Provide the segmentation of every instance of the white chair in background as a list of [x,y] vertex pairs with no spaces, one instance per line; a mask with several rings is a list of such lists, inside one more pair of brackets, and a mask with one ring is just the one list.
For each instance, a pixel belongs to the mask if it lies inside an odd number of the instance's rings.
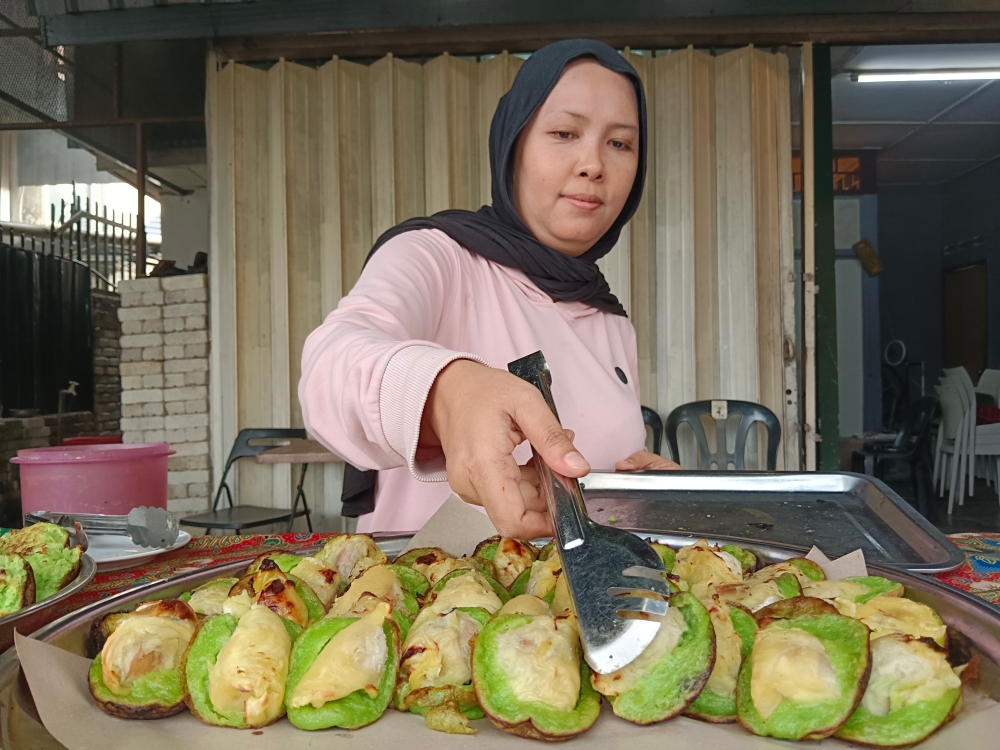
[[[977,476],[985,477],[988,487],[991,481],[1000,496],[1000,425],[977,425],[976,391],[965,368],[947,368],[938,390],[943,413],[949,412],[940,425],[935,453],[934,484],[939,487],[939,494],[943,494],[945,486],[949,487],[949,513],[952,512],[956,490],[959,506],[964,505],[967,478],[969,496],[974,496],[974,483]],[[989,378],[984,386],[989,388]]]
[[991,396],[996,404],[1000,404],[1000,370],[984,370],[977,385],[973,388],[970,376],[964,367],[947,368],[943,371],[946,375],[956,378],[966,395],[971,413],[968,418],[969,439],[966,444],[967,462],[969,469],[969,495],[974,496],[974,481],[977,476],[985,478],[988,487],[991,482],[1000,490],[997,480],[994,463],[988,458],[996,455],[991,443],[980,450],[979,443],[981,436],[989,441],[993,430],[982,431],[989,425],[977,426],[977,405],[976,394],[981,393]]
[[[975,429],[973,453],[979,461],[980,468],[984,470],[985,477],[988,485],[992,482],[1000,498],[1000,423],[990,425],[977,425]],[[994,405],[1000,406],[1000,370],[994,369],[985,369],[981,375],[975,389],[975,393],[990,396],[993,400]]]
[[934,478],[936,485],[939,468],[940,472],[939,496],[944,494],[946,483],[949,489],[948,515],[952,513],[957,484],[960,494],[964,488],[964,446],[968,431],[966,425],[966,414],[959,386],[951,382],[942,382],[936,389],[942,411],[942,419],[939,430]]
[[972,458],[974,460],[978,459],[987,480],[987,485],[992,480],[1000,500],[1000,423],[987,425],[980,425],[975,428],[976,435]]
[[[969,497],[973,496],[976,472],[975,451],[976,421],[976,402],[975,389],[968,371],[962,366],[954,368],[944,368],[942,382],[950,382],[958,386],[964,409],[967,413],[965,423],[966,435],[964,445],[963,467],[968,467],[968,477]],[[964,492],[960,492],[959,499],[959,506],[964,505]]]
[[975,388],[975,392],[985,394],[991,396],[994,400],[994,404],[1000,406],[1000,370],[992,369],[985,369],[981,375],[978,383]]

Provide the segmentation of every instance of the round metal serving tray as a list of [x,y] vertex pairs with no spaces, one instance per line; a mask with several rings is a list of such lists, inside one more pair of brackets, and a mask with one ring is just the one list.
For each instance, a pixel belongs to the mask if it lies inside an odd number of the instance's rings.
[[22,609],[17,612],[0,618],[0,651],[5,651],[13,645],[15,629],[24,636],[37,630],[50,619],[48,615],[53,606],[76,593],[92,580],[96,572],[96,563],[84,553],[81,557],[80,567],[77,577],[53,596]]
[[[870,566],[869,572],[903,584],[909,597],[933,607],[948,626],[952,650],[957,649],[965,659],[979,655],[979,690],[995,700],[1000,700],[1000,610],[977,598],[946,586],[933,578]],[[212,578],[240,572],[253,558],[182,574],[170,579],[130,589],[69,614],[38,630],[32,636],[82,656],[95,656],[90,636],[93,623],[110,612],[133,608],[141,601],[175,597]],[[35,750],[64,748],[42,726],[18,661],[15,649],[10,649],[0,659],[0,746],[6,750]],[[804,549],[755,544],[743,544],[771,564],[804,554]],[[642,534],[641,536],[678,547],[691,543],[692,538],[680,535]],[[389,556],[401,552],[406,539],[377,540],[379,545]],[[730,543],[730,539],[723,537],[707,537],[711,543]]]

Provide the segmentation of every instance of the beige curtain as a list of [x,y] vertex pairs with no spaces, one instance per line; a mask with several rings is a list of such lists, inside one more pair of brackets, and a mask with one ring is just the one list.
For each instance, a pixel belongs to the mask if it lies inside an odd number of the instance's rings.
[[[317,69],[281,60],[267,71],[239,64],[208,64],[208,122],[212,203],[212,452],[216,476],[240,427],[302,425],[296,394],[303,341],[355,282],[375,237],[403,219],[452,207],[473,209],[490,200],[488,127],[498,100],[510,86],[522,60],[505,53],[480,62],[444,55],[421,65],[388,56],[368,66],[334,58]],[[784,466],[797,467],[795,361],[785,362],[781,351],[793,337],[790,158],[787,58],[747,48],[715,57],[689,49],[653,58],[624,51],[644,79],[649,100],[650,156],[645,199],[614,251],[600,265],[628,310],[637,330],[643,401],[665,416],[673,406],[698,398],[743,398],[763,402],[783,419]],[[288,467],[269,468],[241,462],[236,489],[243,502],[288,505],[293,478]],[[311,467],[306,489],[320,523],[339,512],[340,466]]]
[[[632,288],[633,320],[639,337],[644,401],[665,416],[675,407],[692,400],[737,399],[762,403],[775,413],[783,428],[777,468],[800,468],[798,422],[791,200],[791,145],[787,56],[746,48],[715,56],[689,49],[645,60],[651,99],[654,179],[646,197],[655,207],[655,244],[646,256],[632,244],[633,279],[656,279],[652,291],[639,284]],[[638,300],[645,296],[651,302],[639,307]]]

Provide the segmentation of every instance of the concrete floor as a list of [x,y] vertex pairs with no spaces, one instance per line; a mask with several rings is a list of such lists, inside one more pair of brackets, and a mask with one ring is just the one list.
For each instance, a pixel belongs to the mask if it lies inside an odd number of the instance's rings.
[[[971,497],[966,497],[962,506],[955,505],[951,516],[947,516],[947,492],[944,498],[935,496],[931,499],[933,513],[930,519],[934,525],[946,534],[962,532],[1000,532],[1000,503],[995,486],[987,486],[985,481],[981,479],[976,481],[975,494]],[[916,504],[911,482],[907,481],[902,482],[890,481],[889,486],[913,505]]]

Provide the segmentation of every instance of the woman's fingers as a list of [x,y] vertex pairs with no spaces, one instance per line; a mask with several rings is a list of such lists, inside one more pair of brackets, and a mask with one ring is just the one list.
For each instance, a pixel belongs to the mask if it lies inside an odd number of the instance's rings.
[[520,538],[532,538],[550,533],[551,525],[543,504],[539,503],[537,490],[530,480],[524,480],[521,475],[521,469],[517,464],[509,453],[500,460],[486,460],[479,464],[473,472],[478,497],[501,536]]
[[616,471],[623,472],[646,470],[678,470],[682,468],[679,464],[671,460],[647,451],[638,451],[627,458],[616,463]]
[[523,395],[512,404],[511,415],[519,431],[531,444],[536,451],[554,471],[569,477],[581,477],[590,472],[590,465],[574,446],[571,439],[555,417],[539,392],[529,386],[530,390],[523,391]]
[[541,494],[540,487],[540,478],[538,473],[533,464],[534,459],[531,459],[528,464],[520,467],[521,478],[520,481],[520,490],[526,509],[530,511],[537,511],[541,513],[547,513],[548,511],[546,502]]

